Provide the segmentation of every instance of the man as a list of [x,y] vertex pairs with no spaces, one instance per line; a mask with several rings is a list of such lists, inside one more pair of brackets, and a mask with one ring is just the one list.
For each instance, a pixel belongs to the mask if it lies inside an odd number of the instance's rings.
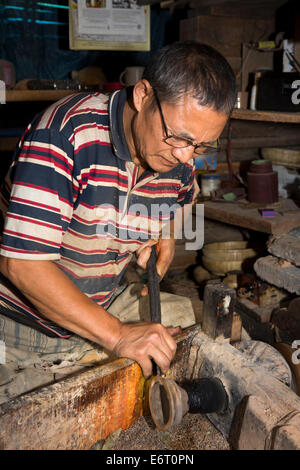
[[[132,323],[117,318],[116,305],[120,311],[127,305],[121,280],[133,254],[137,253],[139,265],[145,268],[150,254],[154,224],[158,222],[157,239],[163,224],[173,217],[167,212],[152,217],[151,208],[156,203],[169,207],[176,203],[181,207],[193,203],[197,192],[194,176],[193,157],[216,149],[216,144],[236,100],[236,86],[233,72],[223,57],[212,48],[189,40],[167,46],[154,56],[145,70],[143,78],[133,88],[115,93],[109,97],[97,93],[72,95],[51,106],[29,126],[20,143],[2,191],[2,211],[4,222],[1,250],[0,329],[11,362],[2,367],[2,385],[15,381],[10,363],[25,369],[32,361],[32,354],[39,353],[45,360],[47,353],[74,352],[92,342],[120,356],[136,360],[141,366],[145,376],[150,376],[152,368],[151,358],[166,372],[175,353],[176,345],[173,337],[180,329],[147,322]],[[173,258],[175,240],[159,239],[157,271],[163,278]],[[133,223],[138,214],[132,208],[136,203],[146,209],[140,216],[143,223],[138,227]]]

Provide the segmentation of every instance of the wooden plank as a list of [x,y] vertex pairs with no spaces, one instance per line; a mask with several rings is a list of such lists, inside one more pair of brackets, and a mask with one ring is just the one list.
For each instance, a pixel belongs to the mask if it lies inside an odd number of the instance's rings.
[[0,138],[0,151],[14,151],[16,147],[19,140],[19,137],[6,137],[4,138]]
[[237,3],[233,2],[231,3],[225,2],[221,5],[211,7],[211,14],[218,16],[237,16],[241,18],[251,18],[264,19],[269,18],[275,15],[275,11],[285,0],[273,1],[273,5],[268,2],[259,1],[259,5],[251,0],[251,4],[249,2],[245,4],[241,2]]
[[[258,137],[253,136],[248,136],[236,138],[231,138],[231,148],[247,148],[270,147],[295,146],[298,146],[300,143],[300,131],[296,132],[292,136],[291,133],[286,135],[268,136],[269,135]],[[222,149],[226,149],[228,140],[225,138],[221,138],[220,141]]]
[[235,308],[238,313],[244,313],[260,323],[266,323],[270,321],[272,313],[275,307],[274,306],[261,307],[253,302],[252,302],[246,298],[237,297],[235,305]]
[[257,111],[246,109],[234,109],[231,115],[231,118],[236,119],[249,120],[260,121],[264,121],[284,123],[300,123],[300,113],[286,113],[282,112],[262,111]]
[[[259,207],[264,207],[259,205],[222,202],[218,202],[208,201],[204,203],[204,213],[205,217],[215,220],[249,229],[271,234],[278,235],[286,234],[287,233],[294,228],[300,225],[300,210],[291,199],[281,199],[278,203],[269,205],[267,207],[273,207],[276,212],[276,216],[273,218],[263,218],[260,213]],[[291,214],[280,215],[280,211],[288,211],[292,211]]]
[[[267,441],[278,435],[282,418],[286,418],[285,424],[290,423],[289,419],[296,415],[299,419],[300,411],[300,398],[285,384],[272,375],[272,366],[274,369],[274,362],[262,359],[259,363],[248,354],[244,354],[225,342],[217,342],[211,340],[200,330],[193,340],[186,374],[188,379],[207,377],[218,377],[223,383],[228,394],[229,404],[226,410],[220,414],[215,413],[207,415],[210,420],[236,449],[263,449]],[[287,449],[295,447],[300,450],[299,432],[300,424],[298,419],[292,433],[284,443],[268,442],[268,449],[276,448]],[[251,409],[258,409],[258,405],[262,405],[256,414],[249,416],[246,409],[241,409],[240,406],[243,400],[247,400],[250,395],[252,403]],[[253,442],[247,441],[247,435],[253,437]],[[252,342],[249,343],[250,350]]]
[[6,93],[6,102],[32,101],[56,101],[64,97],[77,92],[74,90],[7,90]]
[[290,263],[282,260],[270,255],[257,260],[254,265],[254,269],[257,275],[262,279],[270,283],[271,284],[295,294],[300,295],[300,268],[295,266]]
[[268,250],[271,254],[289,261],[295,265],[300,267],[300,238],[290,235],[286,235],[278,238],[271,239],[268,245]]
[[[237,45],[241,46],[242,43],[259,40],[263,40],[262,37],[268,38],[266,37],[273,32],[274,19],[265,20],[249,19],[242,19],[238,17],[216,16],[205,15],[196,17],[196,27],[195,31],[196,35],[194,39],[201,41],[203,41],[208,44],[213,43],[225,43],[229,45]],[[237,56],[235,53],[231,56]],[[186,22],[190,20],[182,20]]]
[[[22,396],[0,406],[0,450],[28,450],[89,449],[98,441],[104,439],[112,433],[121,428],[126,429],[139,417],[143,414],[145,380],[142,375],[140,367],[132,361],[127,359],[118,359],[106,365],[98,366],[49,386]],[[177,352],[168,376],[178,380],[183,379],[192,339],[198,331],[198,326],[187,329],[175,338],[178,344]]]

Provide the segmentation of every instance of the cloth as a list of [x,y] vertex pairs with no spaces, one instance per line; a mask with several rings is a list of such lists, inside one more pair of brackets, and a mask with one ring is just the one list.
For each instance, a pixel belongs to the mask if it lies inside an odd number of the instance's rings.
[[[179,165],[167,173],[144,172],[138,180],[138,167],[132,162],[123,127],[123,111],[129,90],[125,89],[108,97],[99,93],[71,95],[52,105],[29,126],[19,145],[1,192],[1,208],[3,227],[1,255],[8,257],[35,260],[52,260],[74,283],[87,296],[105,308],[109,306],[134,252],[149,238],[158,237],[162,225],[174,216],[168,209],[175,204],[182,206],[191,202],[195,196],[194,167],[190,165]],[[50,337],[70,338],[70,332],[42,318],[37,311],[3,275],[0,279],[0,299],[12,308],[7,311],[14,320],[38,325]],[[153,214],[152,207],[161,208]]]
[[[32,328],[14,321],[7,317],[4,313],[5,308],[2,304],[0,308],[0,339],[5,345],[5,360],[0,366],[0,405],[24,393],[29,392],[36,388],[47,385],[64,376],[83,370],[88,366],[104,363],[115,358],[115,356],[94,343],[75,335],[68,339],[52,338]],[[112,315],[116,316],[123,322],[150,321],[149,306],[149,300],[148,296],[141,297],[140,293],[144,284],[135,283],[124,286],[122,291],[115,298],[108,310]],[[166,326],[180,326],[184,328],[196,323],[193,307],[190,299],[172,294],[161,292],[161,301],[162,324]]]

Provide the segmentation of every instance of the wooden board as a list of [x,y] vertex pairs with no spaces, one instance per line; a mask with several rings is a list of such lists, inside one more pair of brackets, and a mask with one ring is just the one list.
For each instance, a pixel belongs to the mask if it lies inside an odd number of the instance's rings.
[[[132,361],[127,359],[119,359],[105,365],[98,366],[49,386],[20,397],[0,406],[0,450],[46,450],[89,449],[98,441],[106,438],[111,434],[121,428],[126,429],[139,417],[143,414],[144,400],[144,387],[145,381],[142,375],[140,367]],[[174,379],[183,380],[190,348],[190,343],[200,327],[192,327],[176,337],[177,352],[168,375]]]
[[[291,199],[281,199],[279,203],[262,206],[260,207],[273,207],[276,212],[276,216],[273,218],[263,218],[260,213],[259,208],[251,204],[247,204],[223,202],[218,202],[208,201],[204,203],[204,213],[205,217],[241,227],[266,233],[277,235],[285,234],[294,228],[300,225],[300,210]],[[280,215],[280,211],[291,211],[290,215],[288,212],[284,215]]]
[[62,98],[71,94],[76,93],[76,90],[67,90],[10,90],[6,91],[6,102],[32,101],[56,101]]
[[231,118],[236,119],[248,120],[263,121],[275,122],[288,123],[300,123],[300,113],[292,113],[280,112],[251,110],[247,109],[234,109],[231,115]]
[[289,261],[293,264],[300,267],[300,238],[290,235],[285,235],[285,236],[271,240],[268,247],[268,251],[272,254],[278,257]]
[[265,257],[260,258],[256,261],[254,265],[254,269],[256,273],[260,278],[277,287],[282,288],[286,290],[291,293],[296,293],[294,294],[300,295],[300,268],[293,265],[289,261],[284,261],[276,257],[270,255]]
[[14,151],[14,150],[16,147],[19,140],[19,137],[6,137],[4,138],[0,138],[0,152],[9,151]]

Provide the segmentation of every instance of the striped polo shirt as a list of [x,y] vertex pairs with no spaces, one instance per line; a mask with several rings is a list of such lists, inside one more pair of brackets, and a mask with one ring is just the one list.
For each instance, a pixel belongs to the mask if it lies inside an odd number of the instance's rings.
[[[103,307],[108,307],[134,252],[149,238],[158,237],[163,224],[174,216],[168,209],[175,204],[182,206],[193,201],[196,191],[194,181],[194,167],[190,165],[179,165],[167,173],[157,173],[149,169],[138,178],[138,168],[132,161],[123,128],[123,111],[129,90],[125,89],[114,93],[109,97],[100,93],[90,94],[83,93],[71,95],[53,104],[29,125],[15,152],[13,161],[1,190],[2,235],[1,253],[4,257],[32,260],[51,260],[66,274],[83,293]],[[35,326],[49,336],[69,337],[71,333],[43,318],[32,304],[2,275],[0,279],[0,299],[14,312],[13,317],[16,321]]]

